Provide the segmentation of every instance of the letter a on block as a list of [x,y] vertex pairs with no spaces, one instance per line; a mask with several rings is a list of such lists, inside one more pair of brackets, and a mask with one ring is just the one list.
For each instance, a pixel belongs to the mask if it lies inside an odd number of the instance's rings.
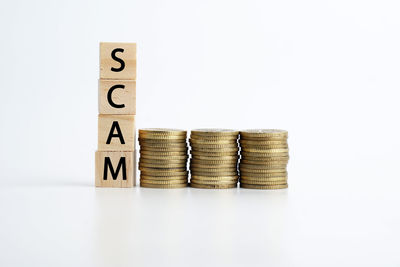
[[135,184],[135,166],[134,168],[135,161],[134,156],[134,152],[125,152],[97,151],[95,157],[95,183],[97,187],[133,187]]
[[101,42],[100,45],[100,79],[105,79],[136,80],[136,43],[115,43]]
[[105,151],[135,151],[135,136],[134,115],[99,115],[98,120],[98,150]]

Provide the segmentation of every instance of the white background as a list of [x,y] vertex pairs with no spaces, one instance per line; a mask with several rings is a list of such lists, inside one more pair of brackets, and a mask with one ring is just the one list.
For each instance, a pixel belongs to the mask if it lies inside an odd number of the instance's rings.
[[[266,266],[400,266],[399,159],[400,143],[399,108],[400,70],[400,6],[398,1],[366,1],[346,0],[324,1],[86,1],[16,0],[2,3],[0,10],[1,49],[0,160],[0,266]],[[97,143],[97,98],[99,41],[138,42],[137,128],[164,127],[188,129],[207,127],[230,128],[282,128],[289,131],[290,160],[289,165],[289,189],[275,191],[182,189],[178,190],[126,189],[94,189],[94,153]]]

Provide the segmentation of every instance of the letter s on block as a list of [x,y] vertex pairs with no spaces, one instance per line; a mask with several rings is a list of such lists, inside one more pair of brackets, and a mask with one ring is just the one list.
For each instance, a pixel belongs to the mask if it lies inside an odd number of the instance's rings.
[[124,49],[122,48],[116,48],[112,50],[111,55],[112,59],[113,59],[121,64],[122,65],[118,68],[111,67],[111,71],[117,72],[121,72],[125,67],[125,63],[122,59],[117,57],[115,54],[118,52],[124,53]]

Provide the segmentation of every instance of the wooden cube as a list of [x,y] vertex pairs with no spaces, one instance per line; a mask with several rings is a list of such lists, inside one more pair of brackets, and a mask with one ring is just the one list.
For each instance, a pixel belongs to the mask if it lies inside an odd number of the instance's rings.
[[100,42],[100,79],[115,79],[132,80],[136,80],[136,43],[118,43]]
[[116,152],[106,151],[96,151],[95,156],[95,185],[98,187],[131,187],[135,186],[136,182],[136,172],[135,151],[120,151]]
[[105,151],[135,151],[135,115],[104,115],[100,114],[98,117],[98,150]]
[[136,81],[130,80],[111,80],[99,79],[99,114],[129,114],[134,115],[136,112]]

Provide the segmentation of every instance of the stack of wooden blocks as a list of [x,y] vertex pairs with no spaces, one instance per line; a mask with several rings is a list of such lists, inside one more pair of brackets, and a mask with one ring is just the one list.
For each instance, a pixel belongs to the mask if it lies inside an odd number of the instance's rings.
[[99,187],[134,187],[136,182],[135,135],[136,91],[136,43],[100,43],[100,69],[99,90],[98,141],[98,149],[95,155],[95,184]]

